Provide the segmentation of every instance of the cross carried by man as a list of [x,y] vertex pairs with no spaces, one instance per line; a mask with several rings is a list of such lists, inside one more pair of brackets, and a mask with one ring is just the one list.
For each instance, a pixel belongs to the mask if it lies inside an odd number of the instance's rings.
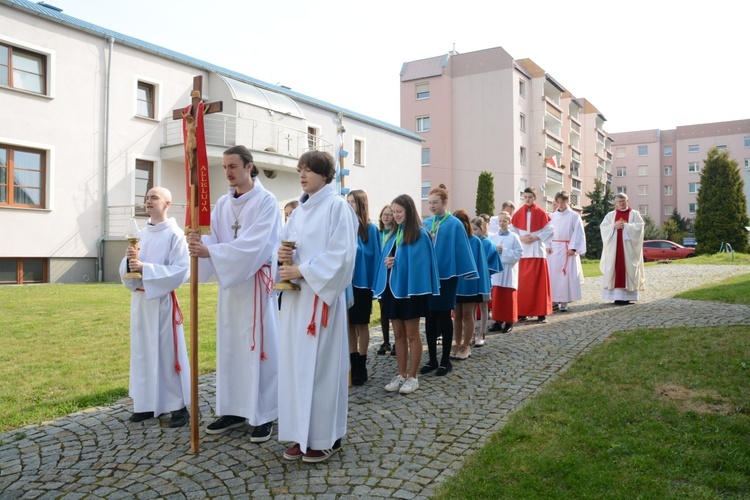
[[[217,113],[223,111],[223,102],[204,103],[202,99],[202,75],[193,78],[193,87],[190,94],[191,103],[187,108],[173,110],[173,120],[183,120],[183,133],[185,148],[186,179],[188,194],[188,203],[186,225],[190,229],[194,229],[206,234],[210,229],[210,200],[208,163],[203,122],[203,115]],[[191,451],[196,454],[199,450],[198,426],[199,418],[198,395],[198,257],[190,257],[190,343],[191,389]]]

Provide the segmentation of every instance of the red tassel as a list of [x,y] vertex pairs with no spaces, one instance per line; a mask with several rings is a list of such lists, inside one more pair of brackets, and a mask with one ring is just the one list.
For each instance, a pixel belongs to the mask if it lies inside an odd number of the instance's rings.
[[265,352],[261,352],[261,360],[267,360],[267,356],[266,356]]
[[181,371],[181,366],[178,361],[177,363],[176,361],[175,368],[175,372],[179,374]]

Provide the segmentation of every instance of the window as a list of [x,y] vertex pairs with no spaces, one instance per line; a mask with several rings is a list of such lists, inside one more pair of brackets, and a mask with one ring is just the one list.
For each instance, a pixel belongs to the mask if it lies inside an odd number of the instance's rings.
[[750,148],[750,136],[745,136],[744,139],[744,147],[746,148]]
[[140,116],[155,119],[155,86],[149,83],[138,81],[137,90],[137,115]]
[[307,126],[308,138],[308,150],[317,150],[318,138],[319,130],[315,127],[311,127]]
[[521,164],[524,165],[526,164],[526,148],[524,147],[520,147],[519,153],[520,161]]
[[520,130],[525,132],[526,130],[526,119],[525,114],[521,113],[520,112],[519,119],[519,126]]
[[422,152],[421,157],[421,162],[422,166],[425,166],[430,165],[430,148],[424,148],[420,151]]
[[700,187],[700,183],[698,183],[692,182],[694,183],[689,183],[688,188],[688,192],[691,193],[697,193]]
[[647,156],[648,154],[648,146],[646,145],[639,145],[638,147],[637,145],[638,156]]
[[699,152],[699,145],[697,144],[692,144],[688,146],[688,152]]
[[717,150],[721,151],[722,150],[726,150],[727,148],[727,146],[725,145],[718,145],[717,148]]
[[626,157],[626,148],[624,147],[616,147],[615,150],[615,157],[618,158],[622,158]]
[[674,210],[672,205],[664,205],[664,215],[671,216]]
[[665,185],[664,188],[664,195],[667,196],[672,196],[673,194],[673,186],[671,185]]
[[429,83],[421,83],[416,85],[416,99],[419,100],[424,99],[428,99],[430,95],[429,87]]
[[523,97],[525,97],[526,94],[525,89],[525,81],[523,80],[519,80],[519,95]]
[[671,165],[668,165],[664,166],[664,176],[672,176],[672,167]]
[[688,172],[693,173],[699,172],[699,162],[689,162],[688,167]]
[[672,152],[673,150],[671,145],[667,146],[664,146],[664,156],[672,156]]
[[576,194],[570,194],[570,203],[573,207],[574,206],[578,204],[578,195]]
[[360,139],[354,139],[354,159],[353,161],[355,165],[364,165],[365,162],[364,157],[365,151],[365,147],[364,140]]
[[48,281],[47,272],[47,260],[31,258],[25,259],[19,259],[12,258],[8,259],[0,259],[0,284],[44,283]]
[[627,190],[626,186],[617,186],[617,194],[627,194]]
[[572,189],[575,189],[580,191],[582,186],[582,182],[580,180],[572,179],[571,182]]
[[0,144],[0,206],[8,206],[34,208],[45,208],[46,166],[46,153],[42,151],[15,147]]
[[47,56],[6,44],[0,44],[0,85],[41,94],[47,94],[46,84],[47,78]]
[[749,169],[750,169],[750,158],[745,158],[744,161],[744,166],[746,170]]
[[616,172],[616,176],[619,177],[626,177],[626,167],[617,167]]
[[641,215],[648,215],[648,213],[649,205],[639,205],[638,208],[638,210]]
[[421,198],[424,200],[428,199],[430,190],[431,190],[431,181],[429,180],[422,180]]
[[648,174],[648,166],[642,165],[640,166],[638,166],[638,176],[647,176]]
[[690,214],[694,214],[696,213],[698,208],[698,204],[696,203],[689,203],[689,206],[688,211]]
[[639,185],[638,188],[638,195],[641,196],[647,196],[648,194],[648,185]]
[[145,205],[145,199],[148,192],[153,186],[154,182],[154,162],[140,159],[136,159],[135,174],[135,189],[134,196],[135,214],[141,216],[146,216]]
[[430,129],[430,120],[429,116],[424,116],[426,117],[417,117],[416,122],[416,131],[419,132],[428,132]]

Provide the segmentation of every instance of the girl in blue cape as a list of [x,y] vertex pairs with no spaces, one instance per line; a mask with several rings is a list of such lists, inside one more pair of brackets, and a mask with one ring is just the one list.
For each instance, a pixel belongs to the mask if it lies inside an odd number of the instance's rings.
[[[488,221],[482,216],[472,219],[472,228],[475,236],[479,238],[483,246],[487,260],[487,265],[490,281],[492,274],[501,272],[503,268],[498,250],[492,240],[487,237],[488,229]],[[486,295],[480,303],[480,333],[472,343],[475,346],[480,347],[484,345],[489,315],[489,310],[488,306],[490,299],[490,295]]]
[[[379,218],[379,224],[381,243],[381,251],[393,233],[395,236],[396,229],[390,204],[383,206]],[[380,305],[381,327],[383,338],[383,342],[377,352],[378,355],[385,355],[390,351],[392,356],[396,356],[395,344],[391,347],[389,333],[390,325],[389,320],[382,306],[382,300],[379,299]]]
[[413,198],[404,194],[394,199],[391,205],[394,221],[398,225],[396,230],[386,242],[382,252],[383,260],[376,273],[374,292],[382,301],[382,307],[392,324],[397,354],[398,374],[384,387],[386,391],[407,394],[415,391],[419,387],[417,372],[422,353],[422,342],[419,328],[420,318],[429,315],[429,301],[431,297],[439,295],[438,267],[434,250],[429,234],[422,225]]
[[[438,263],[440,283],[440,296],[432,299],[430,303],[430,313],[425,322],[429,361],[421,368],[420,373],[425,374],[435,370],[437,376],[444,376],[451,371],[452,365],[449,358],[451,345],[453,340],[453,324],[450,312],[455,309],[458,278],[478,279],[477,269],[466,232],[461,222],[447,211],[448,193],[444,185],[440,185],[430,191],[428,201],[430,210],[434,215],[423,222],[433,242]],[[437,358],[437,339],[442,336],[443,353],[439,364]]]

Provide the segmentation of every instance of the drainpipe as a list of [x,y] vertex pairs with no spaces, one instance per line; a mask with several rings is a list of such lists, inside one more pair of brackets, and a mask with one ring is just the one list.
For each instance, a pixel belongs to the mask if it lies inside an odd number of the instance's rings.
[[106,73],[105,96],[105,121],[103,141],[103,179],[102,183],[103,193],[102,199],[103,207],[103,231],[98,242],[98,282],[103,282],[104,272],[104,264],[103,260],[104,248],[104,242],[109,230],[108,199],[109,199],[108,192],[109,148],[110,122],[110,106],[111,94],[110,90],[111,82],[111,75],[112,57],[115,39],[111,36],[106,39],[109,43],[109,52]]

